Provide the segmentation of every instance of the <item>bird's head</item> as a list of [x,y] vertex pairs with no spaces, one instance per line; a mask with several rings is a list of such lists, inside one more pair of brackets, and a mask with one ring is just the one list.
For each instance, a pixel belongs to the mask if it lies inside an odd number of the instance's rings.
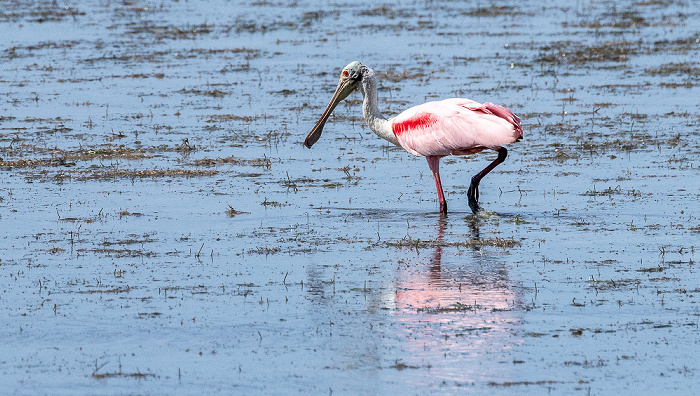
[[354,61],[349,64],[341,71],[339,83],[333,96],[330,102],[322,115],[306,138],[304,144],[307,148],[311,148],[313,144],[317,142],[322,134],[323,128],[333,110],[343,100],[353,91],[358,88],[362,77],[362,70],[364,66],[359,61]]

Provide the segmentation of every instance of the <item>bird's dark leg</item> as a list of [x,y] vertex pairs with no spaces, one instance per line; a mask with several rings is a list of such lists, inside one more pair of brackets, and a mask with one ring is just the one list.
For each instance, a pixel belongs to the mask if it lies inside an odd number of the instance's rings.
[[498,157],[484,169],[472,177],[470,186],[468,190],[468,195],[469,205],[473,213],[475,214],[480,210],[478,203],[479,196],[479,192],[478,188],[481,180],[486,175],[505,160],[507,156],[507,148],[502,147],[497,150],[498,152]]
[[440,212],[445,215],[447,214],[447,204],[445,200],[440,178],[439,171],[439,162],[441,157],[437,156],[427,156],[426,158],[428,162],[431,171],[434,179],[437,191],[440,205]]

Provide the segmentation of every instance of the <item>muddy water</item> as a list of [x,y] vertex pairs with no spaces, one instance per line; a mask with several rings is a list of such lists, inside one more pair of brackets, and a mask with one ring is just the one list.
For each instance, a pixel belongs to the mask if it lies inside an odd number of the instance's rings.
[[[534,393],[691,392],[698,383],[697,344],[699,329],[697,254],[700,226],[699,150],[700,14],[689,1],[588,1],[566,2],[541,1],[412,4],[359,2],[332,4],[252,2],[4,2],[1,9],[0,106],[0,314],[0,386],[12,394],[301,393]],[[358,59],[379,73],[381,110],[389,116],[427,100],[458,96],[504,104],[523,118],[526,139],[511,146],[507,161],[481,182],[482,214],[471,216],[466,196],[469,178],[495,157],[493,153],[443,160],[443,181],[452,213],[441,220],[427,163],[375,138],[362,122],[358,93],[337,108],[320,142],[309,151],[300,144],[330,98],[341,67]]]

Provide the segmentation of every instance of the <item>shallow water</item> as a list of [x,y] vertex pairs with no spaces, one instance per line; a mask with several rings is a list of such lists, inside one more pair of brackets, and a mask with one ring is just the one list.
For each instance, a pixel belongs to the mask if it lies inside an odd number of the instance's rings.
[[[700,14],[688,1],[517,2],[343,3],[129,2],[13,1],[0,8],[0,25],[6,33],[0,54],[0,225],[1,322],[0,387],[17,394],[289,393],[533,393],[692,392],[700,380],[695,352],[700,328],[696,247],[700,230],[699,152]],[[425,161],[379,140],[362,124],[359,93],[338,107],[312,151],[300,145],[335,89],[340,69],[355,58],[374,68],[380,78],[380,109],[388,116],[428,100],[459,96],[506,105],[523,119],[525,139],[509,147],[509,158],[481,182],[482,214],[472,216],[465,197],[470,177],[495,157],[495,152],[442,160],[441,172],[451,213],[440,219],[434,185]]]

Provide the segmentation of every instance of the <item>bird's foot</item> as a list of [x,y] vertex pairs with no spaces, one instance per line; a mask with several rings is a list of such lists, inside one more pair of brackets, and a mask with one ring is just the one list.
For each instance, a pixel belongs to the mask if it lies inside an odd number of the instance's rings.
[[447,215],[447,204],[445,200],[444,202],[440,202],[440,213],[443,215]]
[[476,213],[481,209],[479,206],[477,201],[470,198],[469,201],[469,206],[474,214],[478,214]]
[[468,190],[468,202],[469,206],[474,214],[476,214],[480,209],[478,202],[479,193],[478,190],[478,184],[475,184],[473,180],[472,181]]

